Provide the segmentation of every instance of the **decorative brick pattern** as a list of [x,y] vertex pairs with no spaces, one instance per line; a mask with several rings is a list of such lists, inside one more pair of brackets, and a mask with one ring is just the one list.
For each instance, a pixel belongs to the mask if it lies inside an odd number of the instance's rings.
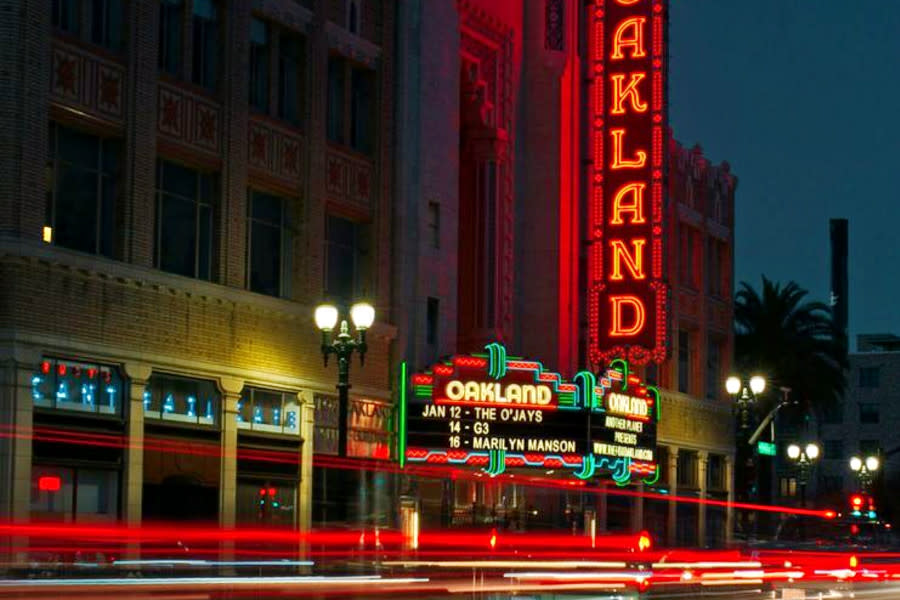
[[372,202],[372,187],[373,165],[371,161],[360,158],[334,148],[330,147],[327,154],[327,165],[326,176],[329,199],[366,208],[370,207]]
[[161,136],[204,151],[218,154],[221,150],[222,128],[221,106],[172,84],[159,83],[157,129]]
[[256,169],[269,176],[278,178],[296,186],[300,184],[302,172],[303,158],[303,152],[305,145],[303,137],[287,128],[280,127],[260,117],[252,117],[250,121],[248,141],[249,155],[248,159],[250,167]]
[[52,49],[52,70],[50,80],[50,91],[52,100],[60,104],[77,108],[93,116],[121,124],[124,115],[123,102],[125,79],[125,68],[121,65],[54,38]]

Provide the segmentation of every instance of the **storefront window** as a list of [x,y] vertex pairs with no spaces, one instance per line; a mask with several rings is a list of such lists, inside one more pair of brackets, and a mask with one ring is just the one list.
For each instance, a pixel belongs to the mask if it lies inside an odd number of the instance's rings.
[[145,418],[184,423],[211,426],[216,425],[220,402],[220,395],[214,383],[210,381],[167,375],[155,374],[151,377],[143,398]]
[[258,524],[293,527],[296,509],[296,482],[255,479],[239,479],[237,497],[237,519],[238,523],[247,525]]
[[118,516],[119,473],[113,470],[103,469],[76,468],[35,465],[32,470],[31,497],[31,515],[33,519],[76,521],[116,520]]
[[296,393],[279,392],[250,387],[245,387],[241,395],[241,399],[238,406],[238,428],[274,433],[281,433],[295,435],[300,435],[299,421],[300,417],[300,408]]
[[31,378],[33,404],[37,407],[67,410],[108,415],[121,415],[123,392],[123,380],[114,367],[90,363],[48,358],[43,360],[38,371]]

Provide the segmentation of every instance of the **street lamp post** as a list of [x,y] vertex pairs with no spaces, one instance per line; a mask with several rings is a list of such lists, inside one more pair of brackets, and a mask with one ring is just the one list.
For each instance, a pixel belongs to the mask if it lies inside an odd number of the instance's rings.
[[[737,416],[736,456],[737,462],[743,470],[741,479],[744,483],[743,500],[755,501],[754,489],[758,486],[758,475],[755,468],[754,454],[750,446],[751,421],[754,407],[757,402],[757,397],[765,391],[766,385],[766,379],[759,375],[754,375],[747,381],[733,375],[726,380],[725,386],[727,392],[733,399],[735,412]],[[750,533],[751,525],[754,530],[757,526],[756,519],[749,513],[745,513],[746,520],[742,527],[746,533]],[[750,471],[754,474],[752,479],[747,476]]]
[[734,399],[737,412],[739,416],[739,428],[742,433],[746,433],[750,426],[750,420],[751,410],[757,401],[757,397],[765,391],[766,386],[766,382],[765,378],[759,375],[754,375],[749,380],[746,385],[738,376],[730,376],[726,381],[726,390]]
[[806,498],[806,486],[808,482],[809,474],[812,465],[818,458],[820,454],[820,450],[817,444],[813,443],[809,443],[803,448],[796,444],[792,444],[788,446],[787,451],[788,458],[796,463],[798,470],[798,485],[800,489],[800,506],[805,508]]
[[347,454],[347,441],[349,393],[350,386],[349,379],[350,360],[354,351],[358,353],[360,360],[360,365],[364,365],[364,358],[367,350],[366,333],[375,320],[375,309],[369,303],[357,303],[350,308],[350,316],[358,334],[355,339],[350,335],[347,320],[341,320],[339,332],[335,337],[332,333],[339,319],[338,309],[334,305],[323,304],[316,308],[314,317],[317,327],[322,331],[321,350],[326,367],[331,353],[337,357],[338,365],[338,382],[336,386],[339,396],[338,453],[342,458]]
[[859,486],[859,490],[863,492],[868,492],[869,486],[871,485],[874,474],[880,467],[880,462],[878,457],[870,455],[863,459],[857,456],[853,456],[850,460],[850,465],[851,469],[855,474],[857,478]]

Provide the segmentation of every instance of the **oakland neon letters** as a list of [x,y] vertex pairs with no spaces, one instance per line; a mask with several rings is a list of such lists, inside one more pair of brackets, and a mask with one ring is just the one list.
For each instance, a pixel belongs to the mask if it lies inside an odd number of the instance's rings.
[[666,359],[667,332],[666,311],[667,292],[662,269],[663,236],[662,197],[667,129],[665,116],[665,57],[664,48],[666,0],[595,0],[588,10],[590,72],[595,75],[589,86],[592,103],[591,136],[594,159],[590,198],[589,309],[591,359],[598,363],[623,356],[639,364]]

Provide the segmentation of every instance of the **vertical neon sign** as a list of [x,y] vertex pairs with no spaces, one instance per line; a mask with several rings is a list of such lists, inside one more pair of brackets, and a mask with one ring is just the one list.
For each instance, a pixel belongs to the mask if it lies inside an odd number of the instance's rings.
[[665,361],[667,354],[667,310],[668,288],[665,282],[663,237],[664,233],[663,197],[667,136],[665,89],[666,60],[665,45],[667,7],[665,0],[596,0],[586,9],[589,34],[590,143],[593,162],[589,179],[588,215],[589,223],[588,305],[590,356],[592,362],[599,365],[619,356],[638,364]]

